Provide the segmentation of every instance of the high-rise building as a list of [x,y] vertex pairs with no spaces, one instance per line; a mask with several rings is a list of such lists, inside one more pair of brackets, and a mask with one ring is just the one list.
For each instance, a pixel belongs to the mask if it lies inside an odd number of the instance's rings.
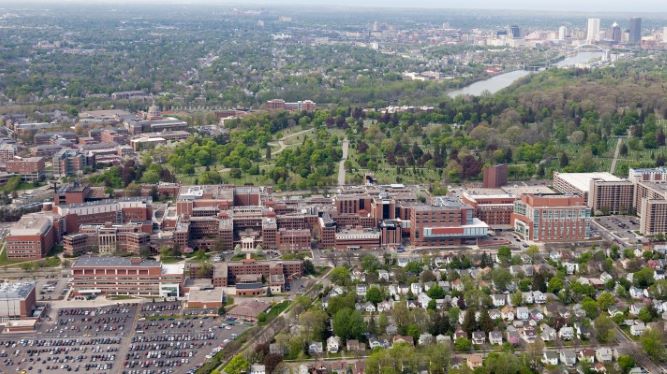
[[483,175],[483,188],[498,188],[503,186],[507,184],[508,174],[508,164],[500,164],[484,168]]
[[596,42],[600,40],[599,36],[600,32],[600,19],[598,18],[589,18],[587,21],[587,28],[586,41],[589,43]]
[[622,39],[622,30],[618,23],[614,22],[611,29],[611,40],[615,43],[620,43]]
[[591,210],[586,205],[583,197],[574,195],[531,195],[525,194],[515,203],[511,221],[515,233],[529,240],[547,242],[586,240],[590,237],[590,220]]
[[558,39],[561,40],[565,40],[567,37],[568,30],[566,26],[560,26],[558,30]]
[[663,30],[663,43],[667,43],[667,27],[664,27]]
[[630,18],[629,35],[629,43],[632,44],[639,44],[641,41],[641,37],[642,33],[641,28],[642,19],[638,17],[632,17],[634,18]]
[[520,28],[518,25],[512,25],[510,28],[510,35],[513,39],[517,39],[521,37],[521,33]]

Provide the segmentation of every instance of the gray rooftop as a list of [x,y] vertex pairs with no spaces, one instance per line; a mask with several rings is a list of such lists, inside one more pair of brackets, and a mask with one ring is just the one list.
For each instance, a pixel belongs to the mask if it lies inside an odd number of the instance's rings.
[[4,283],[0,285],[0,300],[25,299],[35,287],[35,284],[30,282],[24,282],[22,283]]
[[82,257],[76,260],[72,267],[81,267],[114,266],[129,266],[127,267],[136,266],[160,266],[159,262],[154,260],[150,260],[142,259],[141,262],[133,264],[130,257],[107,257],[90,256],[86,257]]

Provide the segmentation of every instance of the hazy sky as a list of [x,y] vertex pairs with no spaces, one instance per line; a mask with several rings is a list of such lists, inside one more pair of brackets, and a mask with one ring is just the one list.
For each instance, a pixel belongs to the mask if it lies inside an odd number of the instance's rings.
[[[316,6],[321,5],[345,7],[393,7],[457,9],[489,9],[528,10],[570,12],[598,12],[650,13],[654,12],[667,13],[667,0],[26,0],[27,3],[75,3],[82,2],[87,4],[102,3],[108,4],[139,3],[160,3],[199,4],[203,3],[225,5],[231,4],[236,5],[266,6],[277,5],[299,5]],[[20,3],[24,0],[0,0],[0,6],[5,3]]]
[[318,4],[333,5],[365,6],[380,7],[384,6],[399,7],[457,8],[468,9],[478,8],[491,9],[515,9],[561,11],[582,11],[587,12],[591,11],[606,12],[667,12],[667,0],[262,0],[250,0],[255,4],[307,4],[314,5]]

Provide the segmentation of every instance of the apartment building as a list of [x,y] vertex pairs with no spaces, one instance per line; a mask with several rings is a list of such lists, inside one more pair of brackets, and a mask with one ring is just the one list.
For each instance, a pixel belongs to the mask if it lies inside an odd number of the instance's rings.
[[17,174],[21,176],[23,181],[29,182],[38,181],[44,178],[45,174],[45,163],[43,157],[31,157],[27,158],[15,158],[5,162],[7,172]]
[[7,258],[17,260],[31,260],[43,258],[55,245],[59,237],[59,217],[40,213],[32,213],[21,216],[21,219],[10,227],[8,235],[5,240],[6,244]]
[[551,242],[585,240],[590,237],[590,223],[591,209],[586,205],[583,197],[576,195],[555,195],[525,195],[515,202],[512,218],[512,224],[514,231],[525,239],[543,242]]
[[53,155],[52,161],[53,167],[53,172],[55,176],[73,176],[82,174],[88,165],[87,157],[82,153],[76,150],[70,149],[62,149]]
[[593,213],[598,212],[601,214],[626,214],[632,212],[634,185],[632,181],[619,178],[608,172],[576,173],[561,173],[555,172],[553,179],[553,186],[559,192],[567,194],[575,194],[584,197],[587,206],[592,209]]
[[461,194],[461,201],[465,204],[473,208],[475,217],[489,225],[493,229],[511,229],[511,218],[514,208],[515,197],[499,189],[482,188],[480,189],[469,190]]

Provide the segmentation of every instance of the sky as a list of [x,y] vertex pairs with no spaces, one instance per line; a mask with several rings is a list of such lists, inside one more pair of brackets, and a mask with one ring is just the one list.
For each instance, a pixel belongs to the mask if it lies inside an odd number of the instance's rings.
[[[343,7],[369,7],[380,8],[384,7],[399,8],[429,8],[452,9],[478,9],[527,10],[561,12],[598,12],[649,13],[667,13],[667,0],[27,0],[28,3],[73,3],[82,2],[87,4],[100,3],[111,4],[136,3],[147,3],[154,4],[165,3],[190,4],[249,5],[255,6],[298,5],[306,5],[312,7],[320,5]],[[18,0],[0,0],[0,6],[4,3],[14,3]]]

